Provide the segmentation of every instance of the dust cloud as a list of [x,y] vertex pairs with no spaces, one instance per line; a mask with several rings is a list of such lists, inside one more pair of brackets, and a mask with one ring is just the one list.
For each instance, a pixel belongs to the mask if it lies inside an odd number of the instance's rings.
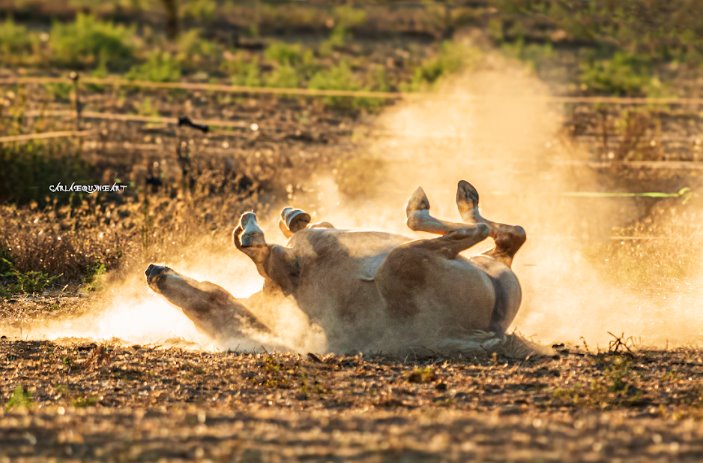
[[[291,303],[284,303],[265,308],[257,307],[256,316],[265,324],[281,336],[275,338],[264,334],[240,339],[230,339],[225,342],[217,342],[198,330],[189,318],[162,296],[148,288],[142,271],[138,269],[129,276],[109,284],[101,298],[94,301],[90,311],[81,316],[38,323],[22,328],[26,338],[57,340],[86,339],[178,347],[213,351],[230,349],[241,351],[269,351],[283,345],[297,352],[323,351],[326,341],[323,333],[311,324],[306,315]],[[181,257],[168,262],[169,266],[196,280],[210,281],[224,287],[237,298],[243,300],[261,290],[263,281],[248,258],[231,249],[221,249],[217,253],[195,244]]]
[[[604,348],[613,339],[609,332],[632,338],[642,345],[668,346],[697,344],[702,341],[703,313],[699,307],[703,285],[703,269],[687,269],[689,276],[667,292],[653,295],[646,288],[623,284],[622,268],[593,263],[607,260],[609,255],[587,256],[597,243],[609,240],[613,228],[627,222],[636,209],[633,199],[589,199],[569,197],[566,192],[599,190],[600,177],[586,167],[572,164],[589,158],[587,152],[563,134],[562,107],[548,101],[550,89],[522,65],[489,54],[481,68],[443,81],[431,95],[407,100],[389,107],[366,128],[354,156],[340,160],[333,172],[322,172],[307,181],[303,193],[289,199],[293,205],[310,211],[314,219],[329,221],[339,228],[376,229],[417,236],[405,228],[405,201],[419,184],[429,196],[433,214],[444,219],[460,221],[454,198],[457,181],[466,178],[480,190],[482,214],[491,220],[525,226],[529,239],[517,256],[513,266],[523,285],[523,305],[513,327],[521,334],[540,343],[567,342]],[[104,309],[81,319],[52,324],[33,333],[53,338],[71,336],[111,339],[115,337],[139,344],[180,337],[202,348],[214,348],[180,312],[146,287],[141,271],[131,279],[111,287]],[[166,263],[192,278],[216,282],[240,298],[249,295],[261,288],[261,280],[250,261],[232,250]],[[259,316],[276,331],[288,334],[287,344],[298,350],[322,350],[324,341],[296,307],[283,307]],[[259,217],[270,242],[284,242],[277,229],[277,217]],[[657,261],[678,258],[671,255],[652,255],[642,263],[657,271]],[[486,241],[467,253],[480,253],[492,246]]]
[[[366,135],[369,140],[356,155],[366,157],[375,169],[363,173],[364,165],[352,159],[334,175],[316,179],[317,194],[295,203],[316,212],[319,220],[329,220],[340,228],[354,227],[382,229],[414,236],[405,227],[404,205],[414,189],[421,184],[429,197],[433,214],[444,219],[460,221],[454,198],[457,180],[468,179],[480,191],[482,214],[492,220],[525,226],[529,240],[516,257],[514,268],[523,286],[523,305],[513,327],[524,336],[543,343],[564,342],[606,348],[615,335],[645,346],[695,345],[703,341],[703,312],[698,304],[703,294],[703,268],[685,268],[687,277],[663,292],[629,283],[618,263],[595,266],[595,261],[608,261],[607,252],[593,258],[591,249],[612,239],[612,229],[637,219],[636,200],[630,198],[600,199],[571,197],[567,193],[581,191],[602,191],[601,178],[584,164],[590,154],[563,133],[562,106],[549,102],[550,89],[522,65],[497,56],[489,56],[482,68],[442,82],[433,95],[395,105],[381,115]],[[690,244],[652,252],[640,264],[658,273],[661,263],[680,259],[680,253],[690,253]],[[339,192],[345,175],[367,180],[363,188],[356,185],[354,202]],[[665,224],[664,232],[677,239],[671,232],[684,228],[675,222]],[[486,241],[466,254],[482,252],[493,245]],[[679,255],[668,252],[677,248]]]

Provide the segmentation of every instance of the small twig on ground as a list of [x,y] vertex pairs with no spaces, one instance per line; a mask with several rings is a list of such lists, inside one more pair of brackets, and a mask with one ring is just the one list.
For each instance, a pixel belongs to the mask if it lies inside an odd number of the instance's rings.
[[624,336],[624,332],[619,336],[616,335],[608,331],[608,334],[614,338],[609,344],[608,351],[612,353],[618,353],[621,347],[627,350],[627,352],[634,355],[632,351],[628,345],[628,343],[633,343],[632,337],[623,340]]

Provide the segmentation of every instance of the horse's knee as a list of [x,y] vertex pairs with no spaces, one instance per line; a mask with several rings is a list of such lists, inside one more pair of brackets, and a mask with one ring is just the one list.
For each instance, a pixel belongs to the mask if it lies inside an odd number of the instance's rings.
[[487,224],[481,223],[477,223],[474,227],[474,233],[477,239],[481,240],[485,239],[489,236],[490,232],[490,228]]
[[512,226],[508,234],[509,240],[508,251],[513,255],[519,250],[526,241],[527,238],[525,229],[520,226]]

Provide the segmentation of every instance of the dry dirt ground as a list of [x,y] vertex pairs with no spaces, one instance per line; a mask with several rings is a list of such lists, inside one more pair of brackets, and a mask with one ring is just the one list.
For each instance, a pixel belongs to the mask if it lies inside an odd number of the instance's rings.
[[660,351],[634,350],[618,345],[608,353],[592,353],[559,347],[556,357],[516,361],[498,357],[460,359],[360,356],[233,353],[209,353],[166,347],[91,343],[87,341],[20,341],[5,339],[0,342],[0,396],[8,403],[0,415],[0,461],[90,460],[125,461],[166,460],[255,461],[591,461],[703,461],[703,351],[691,349]]

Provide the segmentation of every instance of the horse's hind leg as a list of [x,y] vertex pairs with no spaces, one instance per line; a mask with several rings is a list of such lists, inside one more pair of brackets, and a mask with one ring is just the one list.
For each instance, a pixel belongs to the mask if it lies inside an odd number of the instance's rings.
[[438,294],[442,295],[441,299],[442,309],[430,318],[440,323],[436,326],[426,326],[428,330],[440,329],[444,334],[455,329],[489,329],[491,316],[496,298],[494,286],[488,276],[477,267],[474,272],[465,268],[463,273],[456,273],[457,267],[455,259],[459,253],[484,240],[489,234],[489,227],[482,223],[469,224],[448,222],[431,216],[429,202],[423,190],[419,187],[409,200],[406,210],[409,229],[438,234],[436,238],[415,240],[395,247],[388,255],[376,275],[376,285],[385,302],[389,315],[398,320],[411,320],[415,315],[429,311],[428,306],[436,303]]
[[468,224],[484,224],[488,226],[489,230],[489,235],[495,240],[495,248],[485,253],[486,254],[510,266],[514,256],[526,240],[526,233],[523,227],[497,223],[486,219],[479,213],[479,195],[475,187],[466,181],[461,180],[458,185],[456,199],[458,208],[463,220]]
[[[495,291],[489,277],[477,268],[474,273],[456,273],[457,268],[455,259],[457,254],[489,236],[487,226],[480,224],[474,227],[468,227],[448,232],[443,236],[431,239],[414,240],[397,246],[388,254],[376,275],[375,284],[385,303],[389,316],[398,321],[409,321],[422,312],[430,315],[431,324],[425,327],[428,334],[438,329],[445,334],[453,330],[468,326],[474,329],[489,329],[492,311],[495,304]],[[442,308],[435,311],[438,303]]]
[[430,207],[429,201],[422,188],[418,188],[411,197],[406,208],[407,220],[408,227],[415,231],[420,231],[442,235],[441,237],[433,239],[419,240],[408,243],[407,246],[440,252],[447,258],[454,258],[458,254],[486,238],[489,232],[489,227],[481,223],[470,224],[450,222],[438,219],[430,215],[429,211]]

